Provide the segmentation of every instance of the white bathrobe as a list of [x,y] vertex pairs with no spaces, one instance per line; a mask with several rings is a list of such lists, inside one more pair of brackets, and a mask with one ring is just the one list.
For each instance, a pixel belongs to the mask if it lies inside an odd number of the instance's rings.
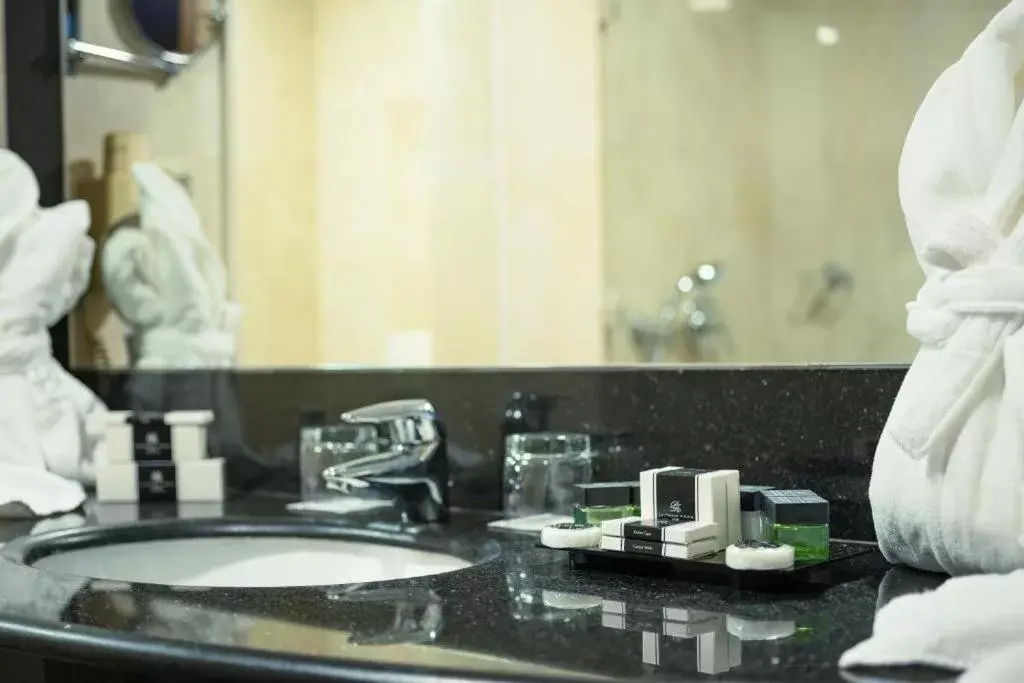
[[909,308],[908,329],[922,344],[894,405],[878,447],[869,490],[879,545],[888,559],[922,569],[957,574],[1010,571],[1024,567],[1024,547],[1020,544],[1024,520],[1024,285],[1024,225],[1020,206],[1024,190],[1024,112],[1016,101],[1015,76],[1024,63],[1024,0],[1013,0],[930,90],[908,134],[899,173],[900,195],[911,238],[927,281]]

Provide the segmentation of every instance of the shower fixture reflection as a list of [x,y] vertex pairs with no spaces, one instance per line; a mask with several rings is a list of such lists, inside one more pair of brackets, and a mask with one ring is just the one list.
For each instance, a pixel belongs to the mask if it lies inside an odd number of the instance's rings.
[[615,307],[614,323],[628,328],[632,343],[644,362],[659,363],[686,360],[698,362],[710,362],[721,360],[731,352],[732,344],[728,329],[719,310],[714,291],[723,276],[722,266],[715,262],[705,262],[678,278],[656,316],[633,312],[621,305]]
[[829,327],[836,323],[845,313],[849,306],[855,283],[854,275],[841,264],[834,262],[826,262],[817,270],[806,272],[801,275],[795,303],[788,316],[791,323],[799,325],[816,325]]

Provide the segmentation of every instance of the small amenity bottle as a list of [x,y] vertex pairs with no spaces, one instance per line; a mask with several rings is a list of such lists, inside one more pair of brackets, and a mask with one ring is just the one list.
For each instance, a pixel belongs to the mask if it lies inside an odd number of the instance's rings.
[[741,485],[739,489],[741,525],[741,538],[745,541],[759,541],[764,540],[763,508],[762,493],[773,488],[769,486]]
[[640,492],[639,482],[606,482],[608,483],[577,484],[575,488],[577,501],[573,513],[574,523],[600,526],[603,521],[639,516],[640,512],[639,496]]
[[769,490],[761,492],[764,507],[763,512],[765,520],[766,541],[781,545],[790,545],[795,549],[795,561],[824,560],[829,558],[829,505],[826,500],[809,490]]

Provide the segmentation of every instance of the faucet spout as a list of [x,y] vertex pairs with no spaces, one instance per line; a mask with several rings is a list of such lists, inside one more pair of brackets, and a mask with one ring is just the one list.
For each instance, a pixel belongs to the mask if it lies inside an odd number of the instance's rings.
[[400,504],[404,518],[410,522],[443,522],[448,520],[449,500],[449,469],[445,429],[432,405],[424,399],[410,399],[372,405],[342,414],[342,421],[348,425],[371,427],[376,436],[371,448],[359,450],[354,457],[324,470],[323,477],[328,488],[358,495],[361,488],[384,491]]

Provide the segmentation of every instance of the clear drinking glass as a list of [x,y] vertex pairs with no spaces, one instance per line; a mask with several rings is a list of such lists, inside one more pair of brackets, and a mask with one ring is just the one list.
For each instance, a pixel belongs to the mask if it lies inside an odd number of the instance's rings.
[[547,513],[571,516],[575,497],[574,485],[584,483],[590,483],[592,478],[592,464],[589,435],[576,433],[543,432],[511,435],[507,437],[504,470],[503,497],[506,514],[512,518]]

